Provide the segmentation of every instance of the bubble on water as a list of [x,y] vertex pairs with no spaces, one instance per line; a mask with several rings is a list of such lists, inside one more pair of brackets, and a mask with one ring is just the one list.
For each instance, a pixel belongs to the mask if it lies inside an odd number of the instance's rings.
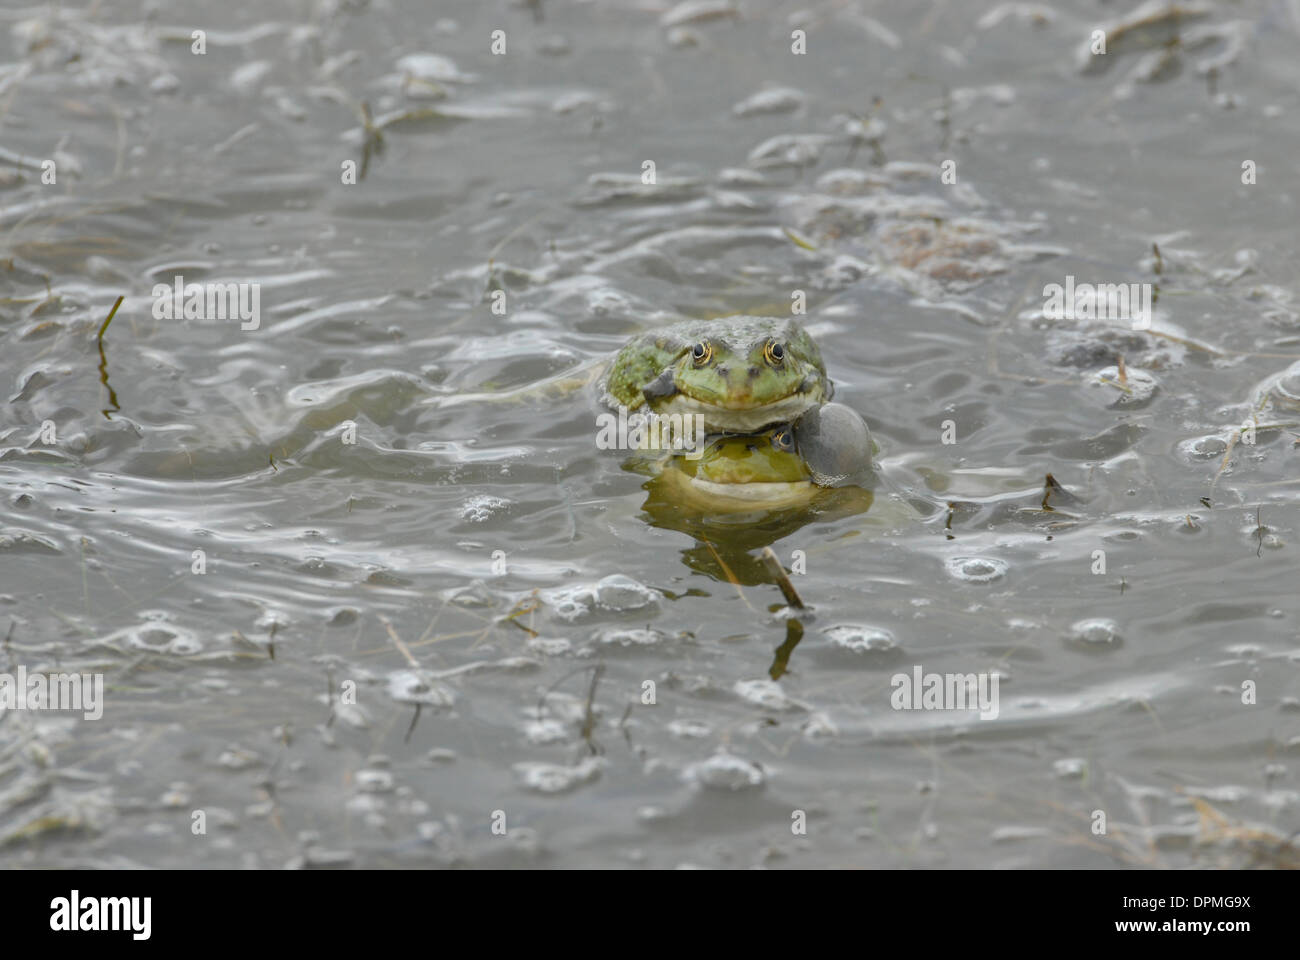
[[192,632],[167,624],[128,628],[110,636],[108,640],[123,640],[128,648],[147,652],[182,656],[195,654],[202,650],[202,644]]
[[229,85],[238,93],[249,95],[257,92],[266,78],[273,71],[273,64],[265,60],[259,60],[243,64],[234,70],[228,79]]
[[475,75],[462,72],[451,59],[440,55],[425,53],[414,53],[402,57],[395,62],[396,72],[400,75],[421,80],[429,80],[454,83],[469,83],[476,79]]
[[675,720],[669,723],[667,728],[670,735],[680,739],[701,739],[709,736],[712,732],[712,725],[701,721],[685,719],[683,720]]
[[801,726],[801,731],[805,739],[812,741],[834,739],[839,733],[839,728],[826,713],[818,713],[813,715]]
[[449,602],[454,603],[462,607],[490,607],[496,604],[496,597],[482,580],[475,580],[468,586],[455,589],[445,594]]
[[[360,817],[363,824],[368,827],[380,831],[387,832],[388,817],[386,813],[389,808],[389,801],[376,793],[364,792],[358,792],[345,802],[344,809],[350,814]],[[399,789],[399,796],[403,791]]]
[[[548,694],[543,708],[539,713],[536,706],[529,707],[532,716],[541,717],[549,715],[569,723],[580,723],[585,720],[587,713],[587,703],[585,697],[579,697],[557,691]],[[593,707],[594,712],[600,713],[599,707]]]
[[173,782],[158,800],[163,807],[176,808],[191,805],[192,789],[183,782]]
[[217,764],[232,770],[242,770],[261,764],[261,759],[258,754],[237,744],[231,744],[217,756]]
[[457,697],[451,689],[424,676],[423,671],[411,670],[399,670],[390,673],[387,679],[387,692],[393,699],[403,703],[418,704],[441,708],[453,706]]
[[1279,375],[1272,388],[1273,398],[1287,406],[1300,406],[1300,362],[1297,362]]
[[563,723],[554,719],[546,719],[527,722],[524,727],[525,736],[530,743],[541,745],[566,741],[569,736],[568,727]]
[[567,622],[578,621],[597,611],[616,613],[632,612],[645,610],[656,605],[660,596],[659,592],[621,574],[616,574],[605,577],[595,584],[581,584],[544,592],[543,599],[552,609],[556,617]]
[[856,653],[868,653],[885,652],[898,649],[899,645],[893,635],[886,629],[866,625],[848,624],[840,624],[825,628],[822,632],[837,646]]
[[956,579],[971,583],[992,583],[1004,577],[1008,569],[1008,564],[1001,559],[981,557],[952,557],[945,561],[947,572]]
[[788,711],[805,709],[802,705],[791,699],[777,682],[766,679],[736,681],[732,690],[743,700],[764,709],[776,711]]
[[1008,825],[993,829],[990,839],[995,843],[1004,843],[1034,839],[1049,836],[1048,828],[1023,825]]
[[526,642],[530,652],[538,653],[544,656],[561,656],[572,651],[572,643],[566,638],[557,638],[535,637]]
[[503,498],[487,495],[477,495],[466,501],[462,507],[462,518],[474,522],[481,522],[485,521],[495,514],[503,511],[509,506],[510,501]]
[[762,769],[752,762],[728,753],[718,753],[707,760],[688,766],[682,774],[682,780],[713,790],[728,791],[739,791],[757,789],[763,786],[766,778]]
[[787,87],[777,87],[761,91],[734,105],[732,109],[733,114],[738,117],[746,117],[754,115],[791,112],[803,107],[806,98],[803,93],[796,89]]
[[1185,461],[1193,464],[1222,458],[1227,451],[1228,443],[1221,437],[1214,434],[1180,441],[1177,448],[1179,453]]
[[544,601],[550,605],[555,616],[562,620],[570,622],[581,619],[590,613],[595,601],[594,594],[589,586],[583,585],[549,591],[543,594]]
[[353,864],[356,858],[354,853],[346,850],[330,850],[317,846],[312,846],[305,849],[301,855],[288,861],[287,866],[291,868],[335,868],[347,866]]
[[680,49],[690,47],[696,47],[701,45],[701,37],[697,32],[684,27],[677,27],[668,31],[667,38],[668,45],[675,49]]
[[1074,757],[1058,759],[1053,764],[1053,771],[1056,776],[1063,779],[1081,779],[1086,775],[1088,767],[1086,759]]
[[537,51],[547,56],[563,56],[571,53],[571,44],[566,37],[556,34],[551,34],[540,39],[537,44]]
[[337,700],[332,703],[333,715],[344,724],[355,729],[368,729],[370,725],[370,716],[364,707],[358,704],[352,704]]
[[354,778],[357,790],[364,793],[384,793],[393,792],[395,785],[394,777],[391,772],[381,769],[363,769],[356,772]]
[[596,585],[597,602],[607,609],[619,611],[639,610],[654,604],[660,596],[658,592],[630,578],[620,574],[615,574],[604,578]]
[[600,288],[588,292],[586,296],[588,310],[591,315],[600,317],[611,316],[626,316],[634,307],[629,297],[617,289],[611,288]]
[[527,762],[514,764],[513,769],[522,786],[534,792],[546,794],[557,794],[571,791],[582,785],[598,779],[604,767],[604,761],[598,757],[591,757],[573,766],[565,766],[541,762]]
[[[837,168],[826,173],[819,177],[815,185],[819,192],[829,194],[852,195],[864,195],[878,190],[889,185],[888,178],[877,173],[851,168]],[[938,168],[929,168],[931,177],[937,177],[939,173]]]
[[149,88],[151,92],[165,95],[175,93],[180,87],[180,80],[174,74],[168,73],[162,73],[155,76],[149,83]]
[[598,632],[593,640],[599,644],[609,646],[634,647],[650,647],[660,645],[669,639],[665,633],[654,629],[644,628],[612,628]]
[[665,28],[677,27],[687,24],[703,23],[723,18],[738,18],[741,12],[733,0],[682,0],[660,16],[660,25]]
[[1103,648],[1119,646],[1123,642],[1118,624],[1113,620],[1106,618],[1089,618],[1077,622],[1072,625],[1070,639],[1074,642],[1091,647]]
[[742,168],[724,168],[717,173],[717,183],[726,186],[757,186],[765,184],[768,178],[758,171]]
[[751,164],[758,167],[783,165],[803,167],[812,165],[819,160],[823,149],[832,141],[832,137],[826,134],[780,134],[762,142],[749,153],[748,159]]

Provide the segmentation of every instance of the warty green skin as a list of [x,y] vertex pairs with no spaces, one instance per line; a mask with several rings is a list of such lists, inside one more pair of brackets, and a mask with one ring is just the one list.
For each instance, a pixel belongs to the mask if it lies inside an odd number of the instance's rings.
[[[833,389],[817,345],[800,325],[791,319],[744,316],[702,321],[685,321],[637,336],[618,353],[607,376],[605,388],[612,405],[625,405],[630,411],[651,412],[661,415],[704,415],[706,431],[754,431],[775,423],[792,421],[810,407],[830,399]],[[701,364],[691,354],[698,342],[709,345],[712,354]],[[767,346],[779,342],[785,354],[776,364],[767,356]]]

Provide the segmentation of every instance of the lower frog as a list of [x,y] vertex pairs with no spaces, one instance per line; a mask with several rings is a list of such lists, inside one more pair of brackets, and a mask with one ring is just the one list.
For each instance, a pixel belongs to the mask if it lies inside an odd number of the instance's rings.
[[675,488],[683,498],[742,510],[759,508],[772,509],[809,503],[824,489],[868,485],[872,478],[874,445],[867,426],[856,412],[842,404],[828,403],[813,407],[792,423],[779,425],[754,434],[723,434],[710,439],[698,457],[676,456],[659,461],[652,469],[660,474],[662,486]]

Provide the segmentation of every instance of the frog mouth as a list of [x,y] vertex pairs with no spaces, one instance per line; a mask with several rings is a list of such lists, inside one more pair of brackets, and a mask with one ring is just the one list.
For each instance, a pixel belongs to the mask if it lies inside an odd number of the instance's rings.
[[809,407],[818,401],[813,393],[800,390],[779,399],[758,406],[745,406],[740,404],[724,405],[693,396],[683,391],[661,400],[655,405],[655,412],[660,415],[687,415],[702,414],[709,425],[724,424],[726,429],[741,432],[751,432],[774,423],[794,420]]
[[681,385],[677,384],[677,369],[670,367],[657,378],[641,389],[646,402],[659,413],[711,413],[721,415],[720,419],[733,420],[746,419],[745,414],[757,415],[763,419],[753,421],[759,426],[776,421],[791,411],[797,414],[815,403],[829,401],[833,394],[833,386],[822,378],[810,376],[804,378],[788,393],[760,404],[747,397],[728,398],[717,395],[701,395],[693,392],[689,384]]
[[727,410],[740,410],[773,406],[798,398],[830,400],[832,391],[830,384],[823,379],[813,376],[805,376],[789,392],[757,405],[747,396],[748,390],[740,391],[745,395],[736,399],[698,394],[693,391],[690,384],[678,385],[674,379],[668,383],[652,383],[645,390],[647,399],[670,396],[674,391],[688,396],[700,404]]

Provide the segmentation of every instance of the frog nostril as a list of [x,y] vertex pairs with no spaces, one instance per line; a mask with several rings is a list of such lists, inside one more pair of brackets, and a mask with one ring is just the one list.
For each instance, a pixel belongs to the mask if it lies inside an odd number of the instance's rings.
[[759,367],[755,366],[750,366],[748,369],[748,375],[751,379],[756,378],[760,375],[760,371]]
[[720,365],[715,368],[717,373],[724,378],[728,377],[729,372],[728,368],[724,365]]

